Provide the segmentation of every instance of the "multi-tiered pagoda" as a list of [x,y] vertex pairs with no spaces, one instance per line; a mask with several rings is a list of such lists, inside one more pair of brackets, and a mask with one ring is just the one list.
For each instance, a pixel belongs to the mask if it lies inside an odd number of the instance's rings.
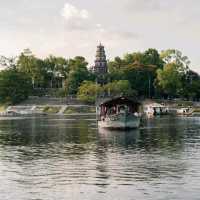
[[95,64],[93,68],[94,73],[97,75],[97,82],[100,84],[105,84],[107,82],[106,77],[107,72],[108,74],[108,68],[107,63],[106,56],[104,48],[104,46],[100,43],[97,47],[96,55]]

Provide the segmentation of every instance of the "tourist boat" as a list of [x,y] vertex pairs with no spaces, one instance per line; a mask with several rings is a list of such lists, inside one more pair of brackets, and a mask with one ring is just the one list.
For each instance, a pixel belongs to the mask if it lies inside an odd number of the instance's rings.
[[168,107],[165,106],[161,104],[155,103],[151,103],[153,104],[148,104],[144,106],[144,113],[145,113],[147,117],[159,115],[164,115],[169,114],[169,110]]
[[193,109],[191,108],[179,108],[181,109],[177,109],[177,115],[182,115],[191,116],[193,113]]
[[99,128],[118,129],[131,129],[138,128],[140,125],[140,117],[141,119],[139,112],[140,104],[137,102],[129,98],[124,97],[120,97],[118,98],[110,99],[105,101],[100,104],[99,109],[99,115],[98,126]]
[[5,111],[4,112],[0,112],[0,117],[12,117],[18,115],[16,113],[9,111],[10,112]]

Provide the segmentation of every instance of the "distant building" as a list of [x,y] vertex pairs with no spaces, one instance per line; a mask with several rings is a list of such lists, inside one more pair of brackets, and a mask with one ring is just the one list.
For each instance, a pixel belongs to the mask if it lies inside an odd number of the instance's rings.
[[107,83],[106,76],[108,72],[108,69],[106,57],[104,46],[100,43],[97,47],[96,55],[95,64],[92,68],[93,72],[97,75],[97,82],[102,85]]

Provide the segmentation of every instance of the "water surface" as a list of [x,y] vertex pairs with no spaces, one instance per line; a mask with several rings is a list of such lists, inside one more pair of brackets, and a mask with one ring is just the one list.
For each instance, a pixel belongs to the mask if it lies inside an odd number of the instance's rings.
[[151,119],[143,122],[141,129],[127,132],[97,130],[96,122],[93,116],[72,116],[68,117],[53,116],[36,118],[32,117],[24,118],[0,118],[0,199],[5,200],[53,200],[57,199],[62,200],[66,199],[97,200],[103,199],[110,200],[147,200],[164,200],[175,199],[186,200],[190,199],[194,200],[199,199],[200,193],[200,117],[167,117]]

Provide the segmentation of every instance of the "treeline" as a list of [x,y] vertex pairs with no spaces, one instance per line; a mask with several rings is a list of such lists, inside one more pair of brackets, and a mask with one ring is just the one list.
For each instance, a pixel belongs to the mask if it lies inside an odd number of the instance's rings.
[[171,49],[163,51],[160,53],[155,49],[149,49],[144,52],[137,52],[126,54],[123,58],[117,57],[108,63],[109,73],[103,77],[107,82],[107,84],[102,86],[96,84],[99,77],[91,71],[85,58],[80,56],[78,56],[72,59],[67,59],[60,57],[50,56],[44,59],[36,58],[29,49],[25,49],[17,58],[7,58],[1,55],[0,64],[1,65],[7,68],[0,72],[0,102],[4,103],[8,102],[12,104],[17,103],[25,99],[30,95],[44,95],[54,91],[54,95],[64,97],[70,95],[76,96],[83,101],[94,102],[96,97],[103,95],[117,95],[122,94],[132,96],[137,96],[147,98],[181,98],[193,100],[198,100],[200,97],[200,76],[189,68],[189,59],[177,50]]

